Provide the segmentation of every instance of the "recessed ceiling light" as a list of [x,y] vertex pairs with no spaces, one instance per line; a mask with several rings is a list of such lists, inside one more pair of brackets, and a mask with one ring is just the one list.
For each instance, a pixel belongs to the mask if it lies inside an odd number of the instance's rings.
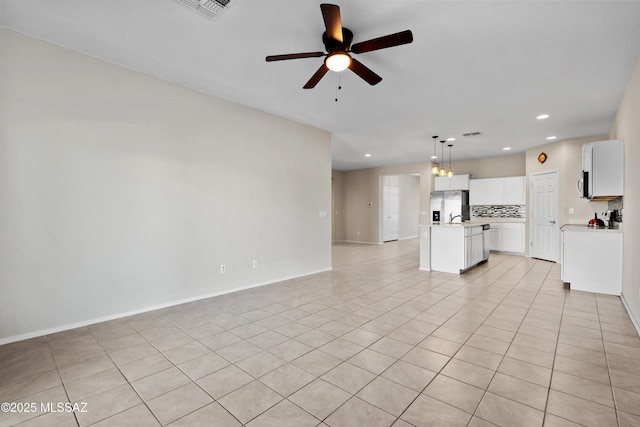
[[369,153],[368,153],[363,156],[365,157],[370,157],[373,155]]
[[455,138],[451,137],[453,138],[448,138],[447,141],[455,141]]
[[548,114],[542,114],[538,116],[537,115],[536,119],[541,120],[546,119],[550,117]]
[[429,158],[433,159],[437,159],[437,156],[432,156]]
[[545,139],[549,140],[553,140],[557,138],[556,136],[550,136]]
[[504,147],[503,150],[506,151],[511,150],[511,147]]

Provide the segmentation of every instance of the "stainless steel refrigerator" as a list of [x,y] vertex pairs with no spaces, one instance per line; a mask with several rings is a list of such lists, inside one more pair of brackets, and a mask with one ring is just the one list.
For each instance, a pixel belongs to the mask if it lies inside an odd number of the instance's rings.
[[450,191],[439,191],[431,192],[430,202],[431,220],[432,223],[436,222],[449,223],[453,217],[453,222],[457,223],[470,220],[469,192],[465,190],[454,190]]

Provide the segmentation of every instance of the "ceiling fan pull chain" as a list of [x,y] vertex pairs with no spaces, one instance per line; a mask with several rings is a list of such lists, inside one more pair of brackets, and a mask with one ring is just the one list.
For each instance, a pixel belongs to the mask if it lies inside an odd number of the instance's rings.
[[338,102],[338,90],[339,90],[343,89],[341,87],[340,78],[340,74],[337,74],[337,83],[336,96],[335,101]]

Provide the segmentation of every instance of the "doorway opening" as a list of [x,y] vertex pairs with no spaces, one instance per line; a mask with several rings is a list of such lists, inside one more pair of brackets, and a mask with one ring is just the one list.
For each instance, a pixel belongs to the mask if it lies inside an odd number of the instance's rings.
[[419,233],[420,185],[420,174],[412,174],[410,175],[387,175],[381,177],[382,197],[381,210],[380,208],[381,239],[381,243],[418,237]]

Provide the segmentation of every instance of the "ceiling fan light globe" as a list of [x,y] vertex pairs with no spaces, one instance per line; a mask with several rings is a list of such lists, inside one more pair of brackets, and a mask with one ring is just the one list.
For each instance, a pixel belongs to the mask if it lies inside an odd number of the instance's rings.
[[333,71],[338,72],[342,71],[349,67],[351,63],[351,57],[346,53],[340,52],[338,53],[334,53],[328,56],[325,60],[325,64],[329,69]]

